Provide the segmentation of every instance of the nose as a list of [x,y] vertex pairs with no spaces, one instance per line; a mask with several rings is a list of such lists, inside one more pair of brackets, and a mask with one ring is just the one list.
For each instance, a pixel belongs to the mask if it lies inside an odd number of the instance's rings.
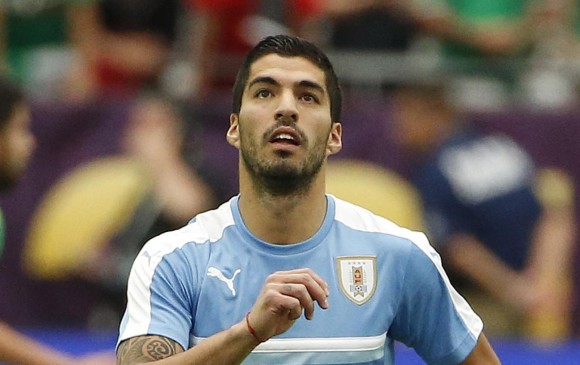
[[275,120],[284,119],[290,119],[295,123],[298,119],[298,110],[296,100],[294,96],[294,93],[289,90],[282,93],[279,98],[279,102],[276,109],[275,114]]

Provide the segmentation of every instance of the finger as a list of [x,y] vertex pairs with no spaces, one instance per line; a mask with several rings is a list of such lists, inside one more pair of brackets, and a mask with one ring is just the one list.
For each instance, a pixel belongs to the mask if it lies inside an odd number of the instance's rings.
[[300,268],[302,269],[298,269],[287,271],[279,271],[278,273],[286,275],[297,274],[307,274],[321,287],[322,287],[325,292],[326,296],[330,295],[328,283],[323,279],[315,272],[312,270],[308,268]]
[[289,307],[288,319],[292,321],[294,321],[301,317],[303,311],[303,307],[300,305],[294,305]]
[[288,283],[286,284],[281,284],[278,289],[280,294],[297,299],[299,303],[299,307],[304,309],[304,314],[307,319],[312,319],[314,311],[314,304],[313,299],[307,289],[303,284],[295,283]]
[[328,283],[317,274],[317,273],[312,270],[307,268],[308,269],[304,269],[311,277],[324,291],[326,298],[330,293]]
[[[283,332],[289,328],[302,314],[303,308],[299,299],[293,296],[284,294],[283,289],[284,284],[267,284],[251,311],[252,318],[250,320],[256,333],[257,333],[259,338],[266,339]],[[290,291],[296,294],[295,290],[291,289]],[[312,307],[312,300],[310,300]]]
[[327,299],[328,293],[328,287],[324,281],[317,276],[318,280],[312,275],[313,271],[292,271],[290,272],[280,272],[273,274],[271,278],[272,282],[288,284],[299,284],[303,285],[309,295],[311,300],[317,301],[320,307],[324,309],[328,309],[328,303]]

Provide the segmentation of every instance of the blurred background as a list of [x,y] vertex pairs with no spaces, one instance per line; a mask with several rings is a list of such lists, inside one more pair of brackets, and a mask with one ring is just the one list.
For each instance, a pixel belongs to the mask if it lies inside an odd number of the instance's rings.
[[[299,35],[324,48],[333,63],[343,87],[343,151],[330,159],[328,192],[360,204],[408,228],[425,230],[442,257],[453,283],[484,318],[488,334],[506,364],[580,363],[580,280],[578,240],[580,166],[580,0],[94,0],[4,0],[0,2],[0,72],[21,85],[32,107],[32,128],[38,143],[26,174],[15,188],[0,193],[0,204],[6,220],[6,243],[0,263],[0,319],[46,342],[73,352],[112,346],[125,303],[125,285],[131,263],[143,243],[155,234],[183,225],[197,213],[217,206],[237,192],[237,151],[224,141],[231,108],[231,86],[245,52],[264,36],[282,33]],[[416,362],[408,349],[400,349],[404,363]]]

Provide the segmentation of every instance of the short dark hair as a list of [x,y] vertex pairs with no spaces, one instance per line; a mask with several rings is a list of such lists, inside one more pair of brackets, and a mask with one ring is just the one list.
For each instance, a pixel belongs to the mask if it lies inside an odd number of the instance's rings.
[[18,104],[24,102],[24,94],[20,88],[16,84],[5,78],[1,77],[0,78],[0,129],[2,129],[6,126]]
[[312,43],[303,39],[297,37],[286,35],[268,36],[258,43],[247,55],[237,75],[233,90],[233,113],[239,113],[241,108],[242,99],[245,87],[248,81],[250,69],[253,63],[261,57],[271,54],[275,54],[286,57],[303,57],[311,61],[324,72],[326,81],[326,87],[329,94],[330,104],[330,111],[332,122],[340,122],[342,105],[342,95],[339,83],[331,62],[321,49]]

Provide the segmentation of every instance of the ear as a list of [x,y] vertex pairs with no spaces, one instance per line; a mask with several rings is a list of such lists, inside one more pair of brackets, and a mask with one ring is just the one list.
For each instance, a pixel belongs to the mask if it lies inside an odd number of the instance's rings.
[[230,126],[227,131],[226,138],[229,144],[239,149],[239,115],[235,113],[231,113],[230,116]]
[[342,126],[340,122],[333,122],[327,144],[327,156],[335,154],[339,152],[342,148]]

